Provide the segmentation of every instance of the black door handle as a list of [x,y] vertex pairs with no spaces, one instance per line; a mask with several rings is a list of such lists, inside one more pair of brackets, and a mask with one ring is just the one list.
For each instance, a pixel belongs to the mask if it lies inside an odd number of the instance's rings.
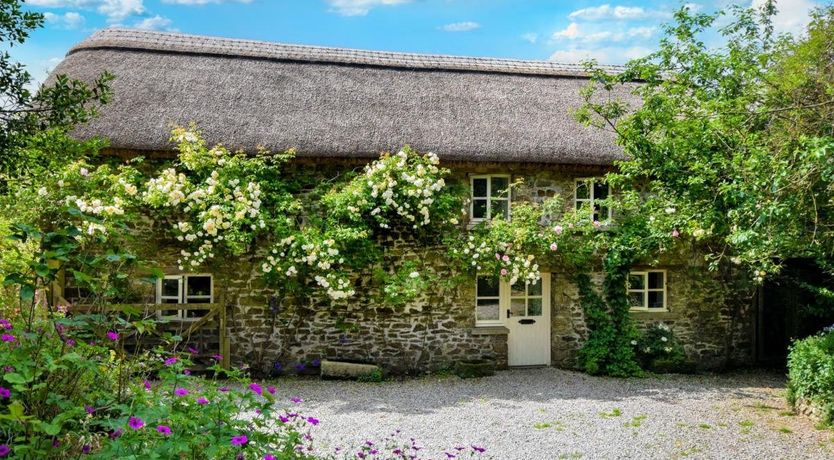
[[512,314],[510,309],[508,309],[507,312],[507,318],[513,317],[512,316]]

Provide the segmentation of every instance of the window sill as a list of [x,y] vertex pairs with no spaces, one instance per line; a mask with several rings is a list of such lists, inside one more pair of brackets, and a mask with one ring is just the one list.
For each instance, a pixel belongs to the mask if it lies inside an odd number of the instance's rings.
[[671,312],[667,309],[630,309],[629,312],[632,317],[636,319],[647,319],[659,317],[663,317],[668,319],[670,317],[677,316]]
[[477,326],[471,329],[470,332],[473,335],[506,335],[509,333],[509,329],[502,325],[485,325],[483,326]]

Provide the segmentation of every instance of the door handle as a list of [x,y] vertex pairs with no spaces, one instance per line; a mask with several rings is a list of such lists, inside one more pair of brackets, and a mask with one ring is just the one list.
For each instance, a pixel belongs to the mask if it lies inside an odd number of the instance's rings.
[[507,318],[508,318],[512,317],[512,313],[510,309],[507,309]]

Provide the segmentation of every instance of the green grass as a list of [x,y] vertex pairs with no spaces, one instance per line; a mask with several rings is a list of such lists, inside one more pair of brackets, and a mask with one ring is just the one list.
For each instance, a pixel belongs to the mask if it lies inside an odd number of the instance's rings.
[[787,427],[780,427],[778,431],[782,433],[787,434],[794,433],[792,432],[794,431]]
[[636,428],[641,426],[642,422],[648,417],[645,415],[637,415],[639,416],[634,416],[631,421],[623,423],[625,427],[632,427]]
[[575,459],[579,459],[582,458],[583,454],[579,452],[573,452],[569,453],[564,453],[560,454],[558,458],[561,460]]
[[741,430],[740,430],[742,434],[748,434],[752,431],[752,427],[756,426],[755,425],[754,421],[748,420],[743,420],[739,422],[739,426],[741,427]]
[[609,412],[600,412],[600,416],[608,418],[611,417],[618,417],[622,415],[622,410],[619,408],[614,408]]
[[553,425],[547,422],[538,422],[533,425],[533,427],[536,429],[545,429],[553,427],[551,426]]
[[699,428],[707,430],[712,429],[712,426],[706,423],[700,423],[698,426]]

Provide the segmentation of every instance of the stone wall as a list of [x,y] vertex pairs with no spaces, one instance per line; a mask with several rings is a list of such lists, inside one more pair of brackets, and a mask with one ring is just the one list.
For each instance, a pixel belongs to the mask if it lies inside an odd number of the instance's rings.
[[[311,299],[287,299],[274,312],[270,310],[270,296],[275,295],[261,283],[258,256],[249,256],[231,260],[217,260],[203,272],[213,273],[215,301],[230,305],[230,334],[233,365],[246,365],[265,372],[277,361],[285,366],[324,358],[377,363],[394,372],[413,372],[446,368],[461,360],[489,358],[497,360],[499,366],[507,366],[507,333],[504,327],[476,328],[474,317],[474,281],[457,285],[441,284],[404,307],[392,308],[380,303],[369,273],[357,273],[356,295],[348,300],[335,302],[319,297]],[[667,269],[668,312],[633,313],[639,328],[660,322],[668,324],[683,343],[690,358],[704,368],[722,366],[728,346],[734,362],[745,363],[751,360],[752,302],[734,296],[735,281],[727,283],[715,273],[710,273],[692,250],[682,249],[677,254],[664,256],[657,267]],[[600,175],[601,169],[507,164],[453,165],[456,179],[468,182],[468,174],[509,173],[525,183],[514,192],[513,201],[529,200],[539,202],[558,195],[563,197],[566,206],[571,206],[575,178]],[[554,272],[551,277],[552,364],[571,368],[587,332],[573,273]],[[403,259],[425,258],[439,279],[448,279],[452,276],[444,261],[445,248],[421,248],[396,235],[387,240],[387,254]],[[173,242],[146,242],[147,257],[174,274],[178,249]],[[305,173],[327,169],[319,165],[301,163],[296,166]],[[153,302],[153,293],[149,288],[143,296]],[[598,272],[593,279],[600,284],[603,278]]]

